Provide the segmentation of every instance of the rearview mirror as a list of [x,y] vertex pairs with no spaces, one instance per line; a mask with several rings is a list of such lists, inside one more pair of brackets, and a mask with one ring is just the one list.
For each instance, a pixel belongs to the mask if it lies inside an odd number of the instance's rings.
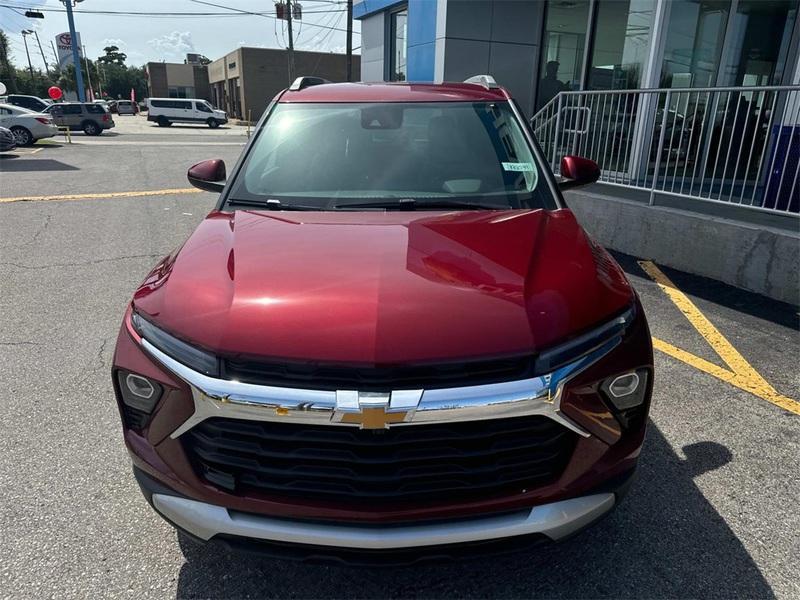
[[599,178],[601,173],[600,169],[597,163],[592,160],[578,156],[568,155],[561,158],[561,176],[565,179],[559,183],[559,189],[563,191],[596,182]]
[[224,161],[220,159],[209,159],[196,164],[189,169],[187,173],[187,177],[192,186],[202,190],[213,192],[221,192],[224,188],[226,181],[226,169]]

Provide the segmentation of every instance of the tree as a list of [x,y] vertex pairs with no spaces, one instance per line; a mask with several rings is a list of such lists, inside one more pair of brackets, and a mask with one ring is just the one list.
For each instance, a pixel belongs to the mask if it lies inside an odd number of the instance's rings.
[[108,65],[115,64],[113,65],[123,66],[127,58],[127,55],[119,50],[119,47],[112,45],[103,48],[105,55],[98,58],[97,62]]
[[12,93],[17,93],[16,74],[16,69],[11,63],[8,57],[8,40],[4,32],[0,30],[0,81],[8,82],[8,90]]

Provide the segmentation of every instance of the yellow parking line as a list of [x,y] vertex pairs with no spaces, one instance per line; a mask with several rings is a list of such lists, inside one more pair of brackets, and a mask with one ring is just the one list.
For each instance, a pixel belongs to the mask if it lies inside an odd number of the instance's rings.
[[729,383],[793,413],[800,415],[800,403],[777,392],[730,343],[685,294],[651,261],[639,261],[640,266],[667,295],[700,334],[727,365],[729,370],[719,366],[657,338],[652,339],[655,348],[691,366]]
[[0,203],[25,202],[48,201],[64,201],[94,199],[152,196],[165,195],[177,195],[199,193],[202,191],[195,188],[181,188],[177,189],[171,189],[136,191],[77,194],[38,196],[0,197]]

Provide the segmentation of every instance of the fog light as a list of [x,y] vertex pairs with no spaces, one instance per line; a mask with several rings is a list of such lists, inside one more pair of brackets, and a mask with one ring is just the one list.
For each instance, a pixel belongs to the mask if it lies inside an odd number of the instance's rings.
[[602,388],[608,398],[617,409],[621,411],[641,405],[645,399],[647,384],[647,370],[638,370],[638,371],[626,373],[609,379],[603,383]]
[[149,380],[141,376],[130,373],[126,376],[125,381],[129,391],[140,398],[147,399],[151,399],[155,393],[155,388]]
[[162,389],[159,383],[141,375],[125,371],[118,371],[118,381],[123,403],[128,406],[150,414],[161,395]]
[[609,386],[609,393],[615,398],[619,398],[630,395],[635,392],[639,384],[639,376],[635,372],[619,376],[614,379]]

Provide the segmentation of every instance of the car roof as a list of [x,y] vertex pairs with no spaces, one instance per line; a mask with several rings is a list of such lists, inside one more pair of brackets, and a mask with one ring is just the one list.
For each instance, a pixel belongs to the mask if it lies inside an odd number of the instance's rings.
[[440,84],[424,83],[327,83],[309,86],[298,90],[288,90],[280,95],[279,102],[285,103],[390,102],[471,102],[504,101],[511,97],[503,87],[486,87],[478,84],[466,83],[444,83]]

